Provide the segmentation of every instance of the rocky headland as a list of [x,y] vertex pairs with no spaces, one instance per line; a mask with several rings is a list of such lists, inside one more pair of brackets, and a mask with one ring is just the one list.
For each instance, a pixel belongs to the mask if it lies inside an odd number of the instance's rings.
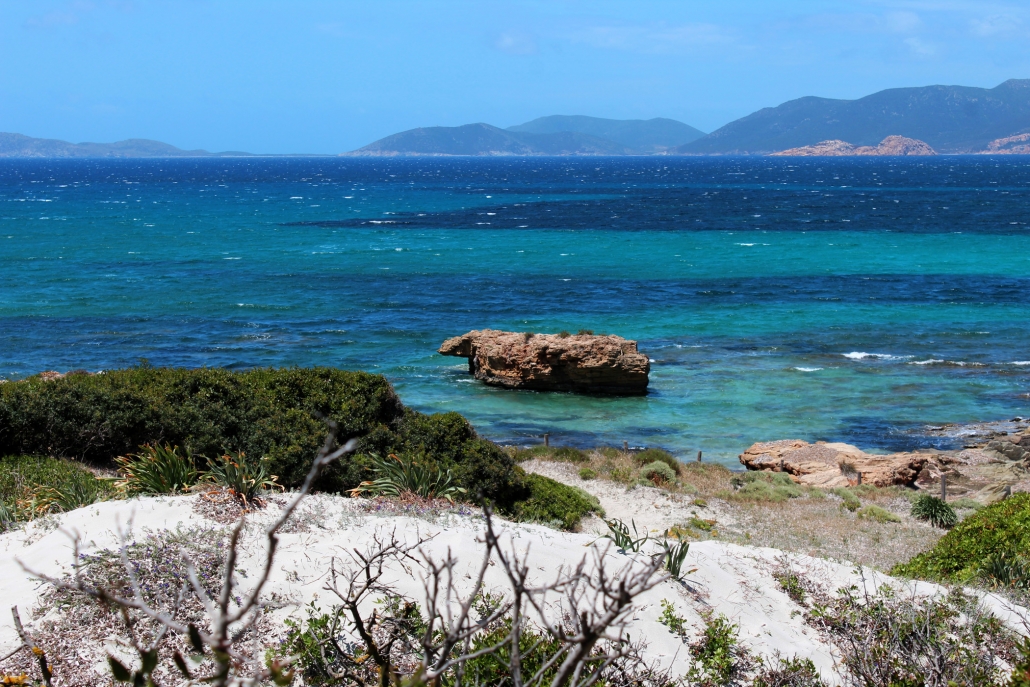
[[575,335],[508,332],[497,330],[477,330],[446,340],[439,349],[439,354],[469,358],[469,372],[484,383],[504,388],[620,395],[644,395],[647,391],[650,363],[648,357],[637,351],[637,342],[612,335],[579,334]]
[[793,148],[769,154],[773,156],[926,156],[937,155],[936,151],[926,143],[920,140],[897,135],[885,137],[877,146],[855,146],[845,141],[839,140],[831,140],[823,141],[814,145]]
[[1020,134],[996,139],[988,143],[985,149],[979,152],[982,154],[1030,154],[1030,133]]

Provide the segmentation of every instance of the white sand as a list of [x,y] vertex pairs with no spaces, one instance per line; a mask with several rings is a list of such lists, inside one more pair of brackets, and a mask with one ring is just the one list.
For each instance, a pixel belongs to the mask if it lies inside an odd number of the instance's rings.
[[[757,654],[769,656],[777,652],[811,658],[825,677],[833,682],[834,650],[806,625],[798,609],[770,574],[780,559],[833,589],[853,584],[877,586],[890,579],[869,570],[861,571],[837,563],[765,549],[709,541],[691,544],[687,565],[698,569],[688,579],[695,592],[669,580],[641,597],[629,629],[633,639],[647,639],[649,655],[683,673],[689,664],[687,645],[658,622],[663,598],[674,603],[679,613],[687,617],[695,635],[703,626],[700,611],[707,607],[741,625],[740,639]],[[330,559],[356,547],[364,547],[374,533],[396,531],[399,537],[412,542],[421,534],[434,537],[422,547],[426,554],[439,559],[450,549],[471,572],[481,559],[482,519],[476,516],[446,515],[432,521],[410,517],[372,515],[361,512],[353,499],[317,495],[306,502],[298,519],[306,531],[281,534],[281,545],[268,591],[292,600],[295,605],[276,612],[281,617],[295,612],[314,598],[327,606],[331,600],[322,587]],[[118,547],[118,530],[131,522],[134,533],[184,526],[215,525],[192,511],[194,496],[170,498],[149,498],[101,503],[54,518],[61,528],[47,532],[36,522],[22,530],[0,535],[0,584],[7,607],[16,603],[27,620],[42,588],[18,563],[54,577],[68,572],[73,557],[69,532],[79,532],[85,552]],[[551,578],[559,567],[573,565],[594,548],[607,544],[590,533],[562,533],[542,526],[502,523],[505,545],[522,552],[528,548],[539,579]],[[639,489],[624,495],[605,494],[606,505],[611,515],[638,515],[637,524],[651,528],[664,522],[666,507],[658,490]],[[394,570],[399,591],[421,602],[422,593],[418,568]],[[0,656],[18,645],[9,612],[0,613]],[[998,597],[987,595],[984,600],[995,613],[1013,627],[1018,627],[1018,612]],[[613,570],[633,563],[633,558],[609,549],[604,558]],[[251,547],[242,566],[255,573],[264,551]],[[499,565],[489,569],[488,585],[504,589]],[[916,593],[936,594],[941,588],[925,582],[907,586]],[[270,519],[277,509],[273,505],[255,518],[255,523]],[[653,510],[655,518],[643,517]]]

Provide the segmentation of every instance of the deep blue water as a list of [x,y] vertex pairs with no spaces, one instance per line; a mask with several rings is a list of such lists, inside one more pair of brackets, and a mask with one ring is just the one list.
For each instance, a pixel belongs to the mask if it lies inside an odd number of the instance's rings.
[[[360,160],[331,158],[110,161],[0,161],[0,377],[15,379],[47,369],[106,369],[138,363],[187,366],[329,365],[384,373],[409,405],[427,411],[459,410],[488,438],[532,444],[548,431],[557,443],[659,445],[686,455],[699,449],[728,463],[752,441],[782,438],[843,440],[879,449],[913,448],[948,441],[920,434],[925,425],[1030,416],[1030,160],[1014,157],[945,157],[930,159],[685,159],[656,157]],[[547,332],[585,328],[634,338],[652,359],[651,393],[645,398],[604,398],[492,390],[468,378],[464,361],[434,354],[443,338],[484,327]]]

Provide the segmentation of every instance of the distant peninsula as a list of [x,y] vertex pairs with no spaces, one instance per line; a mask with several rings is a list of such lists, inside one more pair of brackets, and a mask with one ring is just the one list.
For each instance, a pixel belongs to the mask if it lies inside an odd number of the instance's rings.
[[827,140],[814,145],[794,148],[769,154],[773,156],[934,156],[938,153],[923,141],[894,135],[887,137],[876,146],[856,146],[841,140]]
[[699,139],[704,133],[677,120],[661,118],[646,120],[615,120],[582,116],[564,116],[558,115],[541,118],[505,129],[483,123],[451,127],[442,126],[418,128],[391,135],[343,155],[360,157],[373,156],[436,156],[459,155],[475,156],[576,155],[625,155],[666,153],[684,143]]
[[112,143],[71,143],[64,140],[35,138],[15,133],[0,133],[0,158],[161,158],[184,157],[230,157],[249,156],[251,153],[237,152],[228,152],[212,153],[205,150],[184,150],[162,142],[145,139],[129,139]]

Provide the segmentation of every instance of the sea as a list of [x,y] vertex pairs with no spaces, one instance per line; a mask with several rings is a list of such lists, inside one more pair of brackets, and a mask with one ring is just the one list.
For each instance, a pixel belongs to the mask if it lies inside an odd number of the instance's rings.
[[[688,460],[697,456],[731,465],[751,442],[790,438],[849,442],[873,451],[952,448],[963,440],[940,430],[940,425],[1030,416],[1030,159],[1020,156],[904,158],[653,157],[253,158],[0,161],[0,379],[16,380],[45,370],[103,370],[142,364],[191,367],[330,366],[384,374],[407,405],[427,413],[458,411],[485,437],[505,443],[595,446],[663,447]],[[627,398],[502,390],[472,380],[464,360],[436,354],[443,339],[479,328],[542,332],[590,330],[634,339],[652,361],[649,394]]]

